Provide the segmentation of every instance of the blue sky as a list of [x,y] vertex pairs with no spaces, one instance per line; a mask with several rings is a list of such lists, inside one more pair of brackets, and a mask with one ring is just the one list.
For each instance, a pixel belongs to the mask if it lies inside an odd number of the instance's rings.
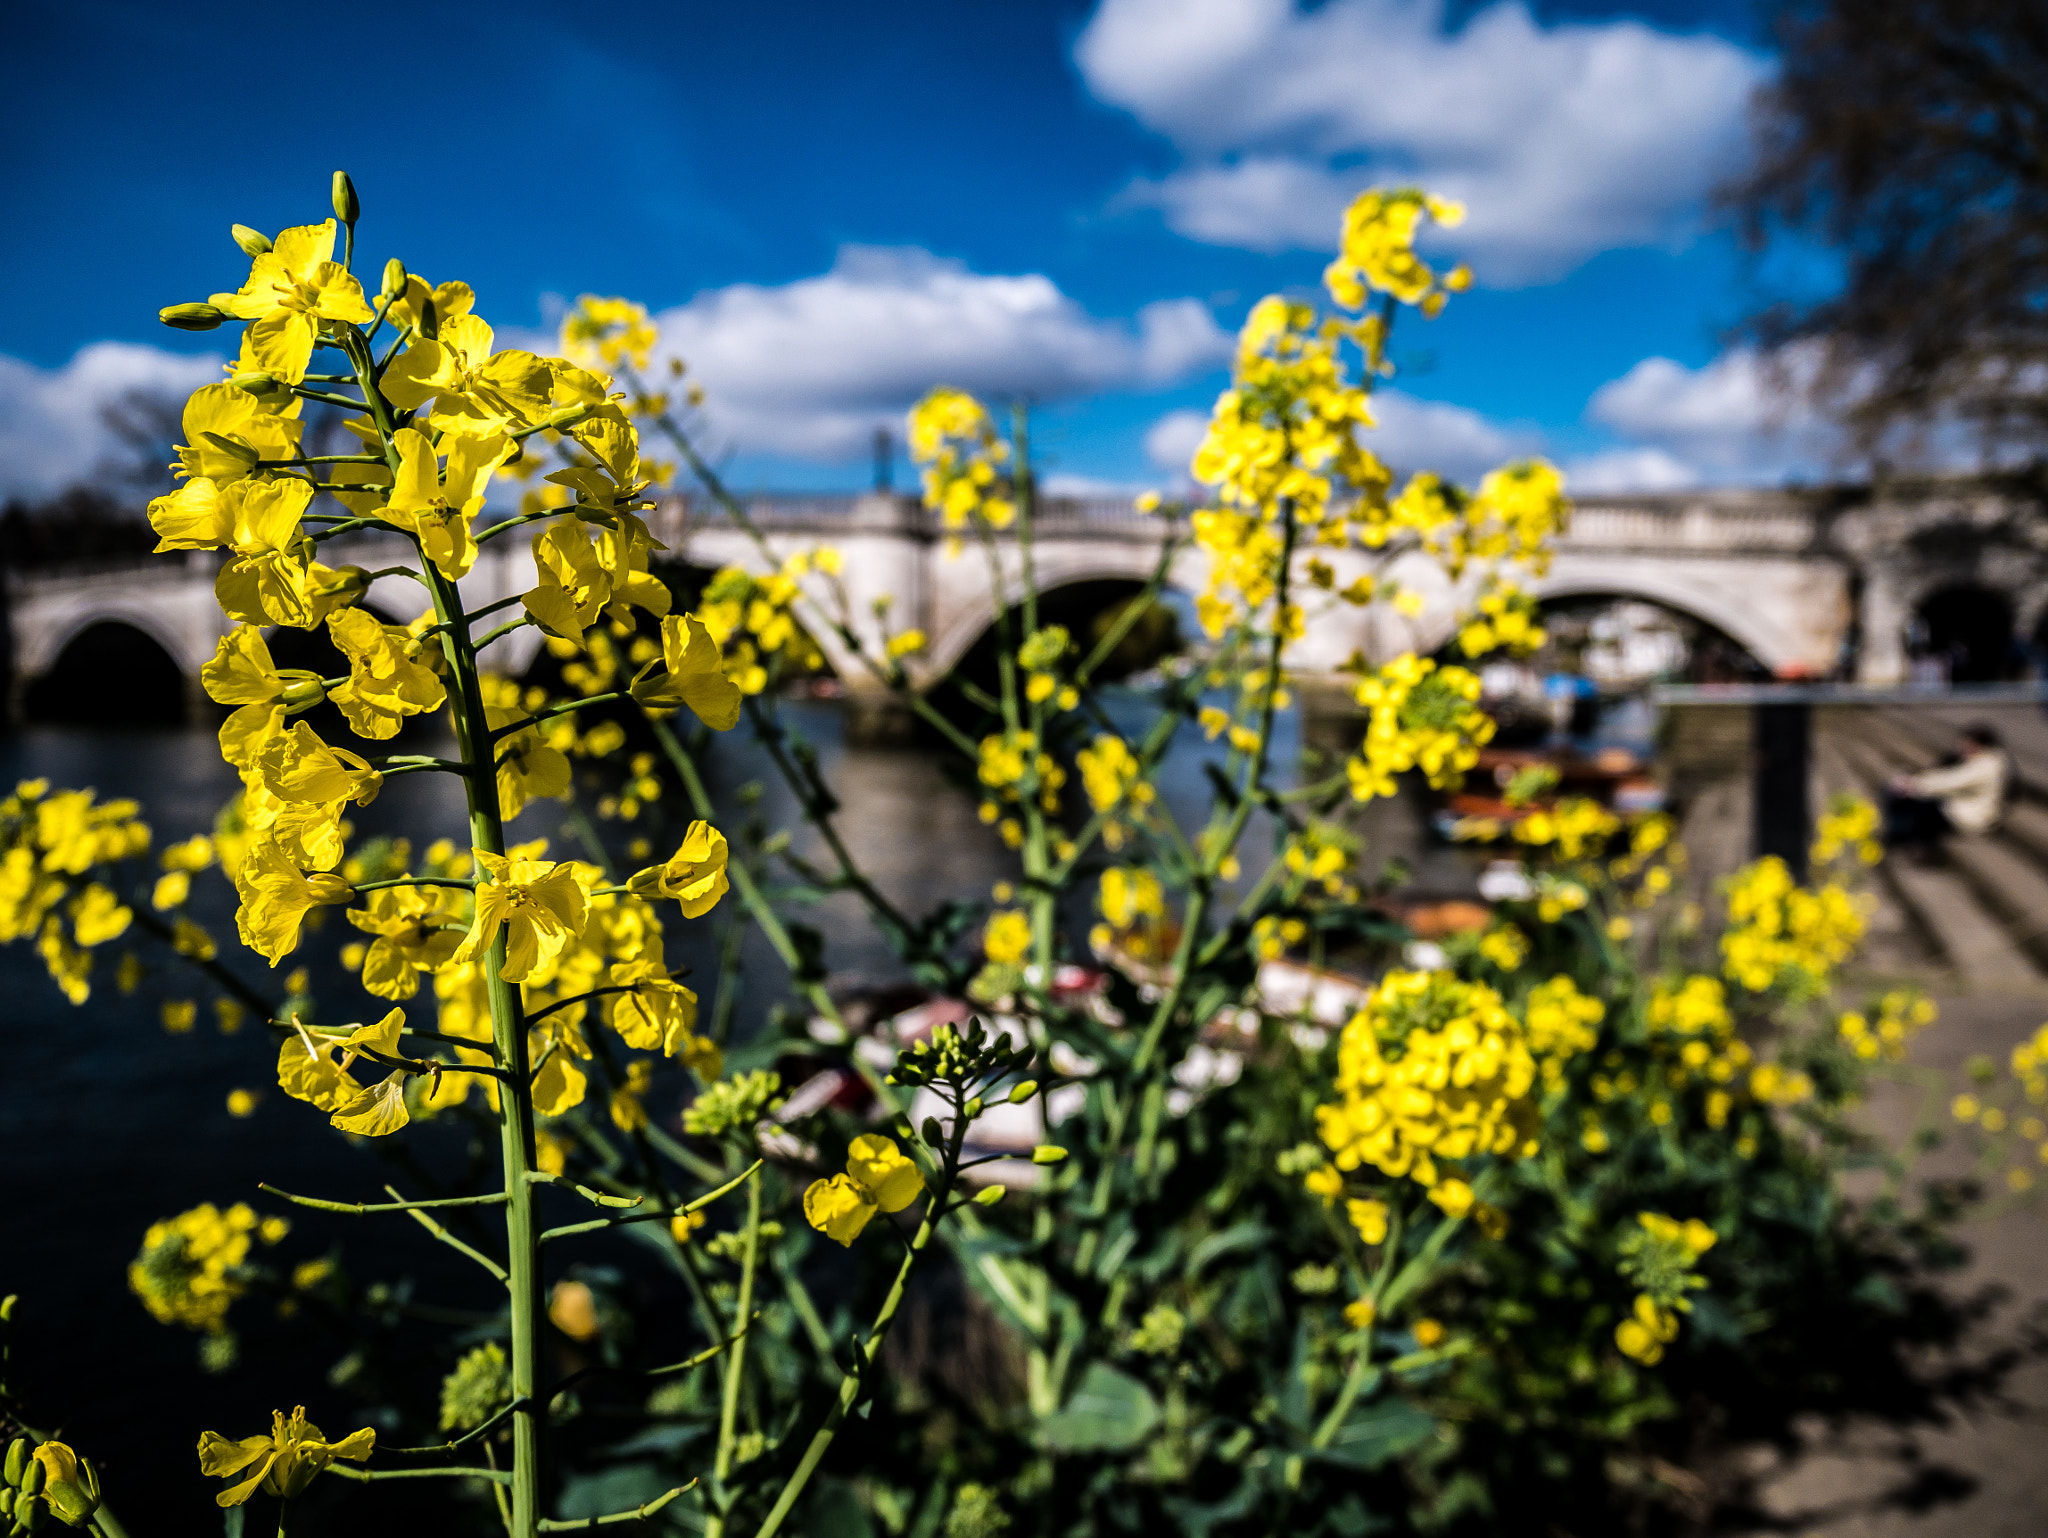
[[1588,488],[1655,487],[1812,474],[1819,442],[1810,428],[1774,437],[1756,361],[1720,340],[1753,298],[1753,276],[1705,212],[1707,190],[1743,158],[1743,105],[1771,64],[1751,7],[1719,0],[1623,5],[1440,4],[1437,0],[1044,0],[1028,4],[482,5],[284,9],[76,1],[17,10],[0,74],[0,124],[11,152],[0,273],[15,301],[0,312],[0,494],[41,492],[89,474],[105,449],[95,410],[121,390],[189,388],[213,339],[164,331],[156,307],[236,285],[246,264],[226,236],[236,220],[268,230],[325,216],[328,172],[350,168],[363,196],[362,255],[473,283],[500,333],[538,330],[577,292],[624,293],[650,304],[711,395],[705,426],[744,485],[855,488],[867,478],[866,437],[931,382],[1036,399],[1046,469],[1076,486],[1132,487],[1171,480],[1223,375],[1229,334],[1261,293],[1315,282],[1347,196],[1368,183],[1418,181],[1466,197],[1472,217],[1441,251],[1470,259],[1479,284],[1442,319],[1396,336],[1403,371],[1384,407],[1383,453],[1467,475],[1513,453],[1548,452]]

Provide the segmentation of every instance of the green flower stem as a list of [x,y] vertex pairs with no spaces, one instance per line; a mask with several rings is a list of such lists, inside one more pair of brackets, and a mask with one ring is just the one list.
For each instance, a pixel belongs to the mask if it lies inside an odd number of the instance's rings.
[[1076,688],[1086,687],[1095,672],[1114,652],[1117,647],[1136,625],[1164,587],[1172,565],[1185,542],[1176,532],[1162,543],[1160,558],[1142,591],[1128,601],[1123,612],[1099,640],[1074,675],[1073,681]]
[[[279,1002],[264,995],[240,978],[216,956],[201,959],[180,951],[179,955],[189,961],[217,985],[247,1007],[261,1020],[272,1021]],[[175,944],[175,930],[147,905],[145,900],[139,898],[130,905],[134,923],[157,939]]]
[[633,985],[605,985],[558,1001],[528,1015],[529,1025],[559,1010],[603,996],[634,991]]
[[814,1350],[822,1361],[831,1359],[833,1347],[831,1335],[818,1312],[815,1303],[797,1271],[786,1262],[778,1250],[770,1250],[770,1264],[783,1288],[786,1299],[790,1303]]
[[[1198,939],[1207,921],[1217,873],[1249,818],[1252,802],[1242,795],[1224,827],[1225,837],[1209,839],[1184,916],[1168,989],[1159,1000],[1130,1066],[1133,1074],[1143,1076],[1151,1069],[1169,1024],[1179,1013],[1191,980]],[[1119,1097],[1111,1107],[1103,1146],[1105,1153],[1090,1204],[1083,1215],[1088,1225],[1078,1246],[1076,1268],[1085,1273],[1092,1265],[1100,1240],[1101,1225],[1109,1215],[1110,1197],[1121,1161],[1119,1155],[1132,1104],[1140,1097],[1134,1093]],[[1262,708],[1259,742],[1248,770],[1247,784],[1256,784],[1262,773],[1276,713],[1275,697],[1284,630],[1276,619],[1270,648],[1269,677]],[[1292,503],[1283,504],[1284,535],[1276,597],[1276,613],[1283,612],[1287,599],[1287,574],[1296,535]],[[1141,1168],[1150,1168],[1151,1149],[1148,1137],[1137,1152]]]
[[[821,980],[802,976],[803,959],[787,929],[744,863],[733,859],[727,867],[732,886],[792,976],[804,998],[824,1018],[846,1032],[846,1021]],[[708,819],[715,810],[695,764],[667,721],[650,713],[646,716],[655,738],[685,787],[695,816]],[[860,1064],[864,1077],[892,1109],[896,1100],[871,1070]]]
[[415,1478],[469,1478],[517,1486],[513,1472],[485,1468],[465,1467],[446,1467],[403,1469],[355,1469],[336,1462],[330,1465],[328,1471],[358,1482],[369,1482]]
[[[488,736],[493,743],[513,734],[563,715],[606,704],[624,701],[631,697],[624,691],[615,691],[585,697],[572,701],[558,703],[532,715],[493,730]],[[484,646],[487,642],[478,642],[478,650]]]
[[[730,1179],[723,1185],[694,1199],[681,1207],[663,1206],[660,1210],[630,1213],[624,1216],[591,1220],[578,1224],[544,1231],[539,1237],[540,1242],[627,1224],[671,1218],[695,1213],[726,1195],[756,1174],[762,1167],[763,1161],[758,1159],[739,1175]],[[755,1198],[750,1198],[750,1203],[758,1204]]]
[[[500,1267],[441,1229],[436,1236],[471,1255],[506,1282],[509,1298],[511,1395],[529,1403],[512,1420],[511,1538],[532,1538],[540,1518],[541,1441],[545,1427],[537,1396],[544,1319],[533,1185],[525,1178],[535,1167],[531,1074],[520,990],[503,976],[507,939],[502,928],[485,952],[484,968],[497,1056],[510,1078],[499,1095],[501,1160],[505,1195],[507,1268]],[[503,820],[489,751],[490,729],[483,702],[475,645],[469,639],[468,619],[456,586],[429,565],[429,582],[450,675],[449,698],[461,756],[471,769],[465,781],[473,847],[500,856],[505,850]],[[366,349],[351,354],[396,474],[398,466],[389,411],[370,377]],[[440,1228],[422,1212],[410,1214],[434,1231]]]
[[258,1190],[301,1206],[328,1212],[358,1215],[387,1212],[408,1212],[420,1209],[465,1206],[502,1205],[507,1199],[503,1192],[492,1192],[479,1195],[414,1201],[399,1200],[391,1203],[350,1203],[307,1197],[287,1192],[266,1183],[259,1183]]
[[642,1521],[660,1511],[697,1485],[694,1479],[686,1485],[670,1489],[661,1496],[632,1510],[584,1519],[544,1520],[538,1523],[538,1532],[560,1532],[581,1531],[605,1525]]
[[514,1399],[475,1428],[448,1442],[415,1447],[379,1448],[378,1453],[385,1455],[437,1455],[452,1452],[469,1443],[487,1435],[524,1405]]
[[[718,1438],[714,1464],[715,1485],[721,1501],[730,1501],[729,1483],[736,1443],[736,1422],[746,1359],[746,1341],[743,1335],[735,1340],[725,1362]],[[742,1272],[735,1317],[746,1321],[752,1314],[761,1222],[761,1182],[757,1177],[749,1183],[747,1216],[743,1244]],[[705,1538],[721,1538],[726,1526],[723,1511],[706,1516]],[[762,1166],[758,1160],[747,1173],[755,1176]]]
[[890,1289],[865,1338],[856,1348],[856,1371],[844,1372],[837,1396],[754,1538],[772,1538],[790,1513],[842,1424],[864,1391],[866,1377],[903,1302],[909,1278],[937,1232],[939,1217],[951,1192],[969,1121],[965,1114],[956,1114],[936,1187],[931,1191],[920,1227],[908,1245]]
[[476,536],[479,545],[491,539],[505,535],[515,529],[535,522],[566,515],[571,511],[571,507],[565,506],[516,516],[493,523]]
[[522,616],[518,619],[497,627],[473,643],[473,650],[479,653],[500,639],[533,622],[530,618]]
[[899,954],[907,949],[913,929],[910,921],[862,874],[833,822],[824,788],[813,772],[807,773],[789,756],[784,727],[769,718],[753,698],[746,701],[757,739],[766,749],[787,784],[796,795],[805,820],[819,833],[832,853],[841,873],[840,879],[863,899]]
[[526,1177],[531,1184],[550,1186],[577,1194],[596,1206],[617,1209],[638,1206],[645,1198],[636,1194],[610,1194],[595,1190],[562,1176],[542,1171],[532,1171]]
[[[402,1209],[437,1239],[469,1257],[480,1265],[502,1284],[511,1287],[514,1280],[505,1267],[450,1232],[441,1224],[414,1205],[404,1205]],[[501,1096],[501,1101],[511,1097],[513,1087],[509,1086]],[[387,1186],[387,1191],[402,1203],[395,1189]],[[508,1194],[505,1204],[509,1209],[513,1204]],[[516,1390],[515,1397],[522,1397]]]
[[[357,893],[395,887],[442,887],[473,890],[477,884],[475,880],[468,878],[423,877],[407,875],[364,882],[355,884],[351,890]],[[460,772],[466,775],[470,772],[467,766],[452,766],[452,772]]]

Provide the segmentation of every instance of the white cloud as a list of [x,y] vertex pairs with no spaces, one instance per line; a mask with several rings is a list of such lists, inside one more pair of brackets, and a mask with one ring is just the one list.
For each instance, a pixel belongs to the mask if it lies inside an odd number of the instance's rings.
[[1157,468],[1183,481],[1188,480],[1191,462],[1207,431],[1209,413],[1189,408],[1169,412],[1154,423],[1145,433],[1143,447],[1148,461]]
[[1332,245],[1344,201],[1374,181],[1416,181],[1467,202],[1471,211],[1454,244],[1475,259],[1481,280],[1497,284],[1550,279],[1600,249],[1682,240],[1704,192],[1741,151],[1746,100],[1767,69],[1763,60],[1714,35],[1671,35],[1630,19],[1542,26],[1518,0],[1502,0],[1447,31],[1444,0],[1335,0],[1305,11],[1293,0],[1104,0],[1075,46],[1076,60],[1092,92],[1172,140],[1189,162],[1161,180],[1135,182],[1126,198],[1159,207],[1172,227],[1201,241],[1269,250]]
[[1695,369],[1664,357],[1648,357],[1597,390],[1588,404],[1588,417],[1638,445],[1583,467],[1580,473],[1618,477],[1631,467],[1630,455],[1659,454],[1661,462],[1636,457],[1632,467],[1653,480],[1615,490],[1656,489],[1656,476],[1666,485],[1680,484],[1679,476],[1730,483],[1774,482],[1790,477],[1821,478],[1842,468],[1847,457],[1841,433],[1818,415],[1801,393],[1813,374],[1811,354],[1794,352],[1769,361],[1750,349],[1734,349]]
[[1130,322],[1092,316],[1045,275],[985,275],[919,250],[848,246],[827,273],[776,287],[741,284],[707,292],[658,316],[664,350],[683,357],[708,394],[706,413],[715,432],[740,450],[836,461],[865,453],[878,426],[900,434],[904,410],[934,384],[950,384],[989,399],[1020,395],[1046,401],[1112,389],[1166,386],[1228,358],[1232,344],[1201,300],[1180,297],[1145,305]]
[[1070,498],[1084,500],[1130,500],[1149,488],[1143,484],[1065,472],[1054,472],[1044,477],[1040,489],[1047,498]]
[[39,499],[99,476],[127,450],[104,420],[104,412],[134,394],[157,397],[174,404],[198,386],[220,377],[220,358],[174,354],[149,346],[108,341],[85,346],[62,368],[49,371],[0,354],[0,499]]
[[1566,485],[1573,494],[1632,493],[1688,489],[1700,483],[1700,471],[1664,450],[1653,446],[1603,451],[1566,465]]
[[1503,462],[1541,452],[1542,436],[1531,429],[1499,425],[1474,410],[1448,403],[1423,400],[1395,390],[1376,390],[1371,405],[1378,427],[1364,436],[1366,445],[1396,472],[1431,470],[1461,481],[1471,481]]

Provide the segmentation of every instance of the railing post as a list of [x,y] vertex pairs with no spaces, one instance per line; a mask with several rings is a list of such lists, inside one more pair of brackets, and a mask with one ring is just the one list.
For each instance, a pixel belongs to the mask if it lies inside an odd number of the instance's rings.
[[1805,701],[1759,701],[1753,705],[1753,854],[1759,858],[1773,854],[1783,859],[1799,883],[1805,880],[1811,829],[1810,795],[1811,705]]

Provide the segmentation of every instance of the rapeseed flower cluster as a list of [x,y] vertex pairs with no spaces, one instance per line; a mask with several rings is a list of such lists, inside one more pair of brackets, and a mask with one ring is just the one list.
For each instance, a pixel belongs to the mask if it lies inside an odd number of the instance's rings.
[[1537,1057],[1564,1059],[1581,1050],[1591,1018],[1566,978],[1554,980],[1540,1006],[1540,1035],[1533,1035],[1491,988],[1444,972],[1391,971],[1345,1025],[1340,1038],[1336,1102],[1317,1107],[1318,1129],[1333,1166],[1310,1177],[1311,1189],[1333,1197],[1344,1175],[1364,1165],[1424,1185],[1432,1201],[1454,1217],[1471,1210],[1473,1189],[1460,1174],[1438,1164],[1479,1155],[1523,1158],[1537,1151],[1535,1095],[1544,1076]]
[[940,513],[946,529],[966,529],[972,520],[999,531],[1014,522],[1018,509],[1004,475],[1011,448],[998,434],[984,405],[959,390],[940,388],[929,392],[909,413],[908,447],[912,460],[920,466],[924,505]]
[[1540,648],[1548,637],[1540,622],[1540,608],[1534,596],[1511,581],[1494,581],[1480,594],[1473,611],[1458,632],[1458,645],[1467,658],[1472,659],[1500,649],[1519,656]]
[[771,665],[779,659],[784,669],[813,672],[824,665],[823,653],[792,610],[804,593],[802,580],[814,570],[830,576],[840,571],[841,557],[831,546],[787,555],[779,569],[765,576],[756,576],[735,565],[720,569],[705,587],[701,616],[714,641],[726,650],[725,672],[744,695],[758,695],[768,686]]
[[247,1291],[249,1277],[245,1267],[253,1243],[276,1244],[290,1227],[282,1218],[260,1218],[247,1204],[237,1203],[224,1210],[207,1203],[149,1226],[140,1251],[127,1270],[129,1287],[157,1321],[214,1334],[224,1330],[230,1305]]
[[[254,264],[242,291],[165,312],[168,322],[202,330],[230,317],[247,321],[239,369],[187,401],[175,491],[149,508],[161,550],[225,550],[216,596],[235,627],[201,675],[211,696],[233,708],[220,741],[244,788],[212,837],[166,855],[156,906],[175,909],[189,895],[190,875],[216,858],[238,888],[241,938],[275,965],[295,947],[312,908],[342,904],[361,939],[343,951],[367,993],[393,1002],[414,999],[430,978],[442,1056],[423,1060],[401,1051],[405,1015],[395,1008],[373,1025],[322,1027],[294,1021],[279,1056],[279,1084],[353,1134],[383,1135],[482,1090],[496,1107],[505,1023],[493,1020],[489,978],[497,945],[529,1019],[525,1049],[535,1110],[558,1116],[585,1100],[590,1024],[606,1022],[628,1048],[674,1057],[708,1080],[722,1071],[718,1047],[696,1031],[696,996],[668,973],[654,903],[673,899],[688,919],[705,914],[726,891],[726,841],[705,823],[693,823],[673,855],[616,885],[593,864],[545,859],[545,843],[459,850],[443,841],[415,868],[403,840],[351,856],[347,811],[377,798],[391,763],[325,740],[298,714],[331,699],[357,738],[389,740],[409,718],[451,708],[465,754],[487,755],[472,806],[494,826],[570,789],[572,757],[614,753],[625,741],[615,722],[580,731],[568,707],[476,667],[477,638],[455,630],[461,580],[486,541],[536,518],[548,523],[530,536],[537,581],[492,638],[527,624],[542,632],[569,685],[587,695],[621,687],[656,714],[686,705],[717,730],[733,726],[768,657],[816,652],[788,614],[804,558],[765,578],[720,572],[703,614],[673,615],[668,587],[648,569],[657,545],[641,516],[666,468],[643,461],[632,413],[650,407],[636,380],[631,399],[601,370],[646,368],[658,339],[643,308],[585,296],[563,325],[563,357],[499,348],[466,283],[431,283],[392,261],[373,304],[335,250],[336,221],[268,236],[238,233]],[[317,559],[328,536],[360,524],[413,541],[436,606],[408,625],[386,624],[361,605],[371,574]],[[323,388],[364,452],[305,458],[300,449],[307,360],[319,348],[338,353],[349,373],[321,376],[360,393]],[[325,628],[350,670],[336,681],[275,666],[264,628]],[[513,463],[543,483],[517,520],[486,521],[492,479]],[[647,1064],[633,1061],[614,1090],[613,1117],[631,1119],[647,1087]],[[212,941],[180,915],[180,950],[210,956]],[[627,791],[637,806],[660,792],[642,761]],[[353,227],[354,192],[338,177],[335,211]],[[637,635],[638,613],[659,621],[659,638]],[[388,324],[394,335],[377,362],[372,338]],[[368,1084],[353,1076],[369,1064],[391,1072]]]
[[1848,957],[1862,937],[1865,925],[1863,908],[1847,888],[1832,882],[1814,891],[1798,887],[1782,859],[1768,855],[1737,872],[1727,883],[1726,896],[1729,923],[1720,940],[1724,974],[1751,993],[1766,993],[1778,988],[1802,996],[1822,992],[1836,967]]
[[1818,820],[1810,852],[1812,862],[1820,866],[1832,863],[1846,850],[1854,850],[1858,860],[1865,865],[1875,865],[1882,859],[1884,851],[1878,836],[1882,819],[1877,807],[1866,798],[1843,794],[1832,798],[1829,808]]
[[93,790],[51,791],[46,779],[19,782],[13,794],[0,802],[0,943],[33,937],[48,972],[73,1004],[83,1004],[90,994],[93,948],[124,936],[133,921],[133,911],[108,883],[115,879],[110,867],[146,852],[152,835],[132,799],[96,803]]
[[1897,988],[1883,994],[1872,1012],[1848,1011],[1840,1016],[1837,1028],[1840,1039],[1855,1056],[1864,1060],[1903,1061],[1909,1039],[1936,1020],[1939,1011],[1933,1000],[1916,988]]
[[1454,784],[1477,762],[1479,751],[1495,732],[1495,721],[1479,709],[1480,681],[1470,671],[1406,653],[1361,680],[1353,690],[1355,701],[1370,714],[1361,750],[1344,762],[1353,798],[1361,801],[1395,794],[1397,775],[1420,769],[1434,788]]
[[1708,1284],[1693,1268],[1699,1257],[1718,1241],[1714,1230],[1696,1218],[1680,1222],[1660,1213],[1642,1212],[1617,1245],[1620,1274],[1641,1289],[1633,1301],[1630,1314],[1615,1328],[1615,1341],[1621,1352],[1646,1366],[1655,1365],[1679,1330],[1678,1314],[1691,1311],[1688,1294]]

